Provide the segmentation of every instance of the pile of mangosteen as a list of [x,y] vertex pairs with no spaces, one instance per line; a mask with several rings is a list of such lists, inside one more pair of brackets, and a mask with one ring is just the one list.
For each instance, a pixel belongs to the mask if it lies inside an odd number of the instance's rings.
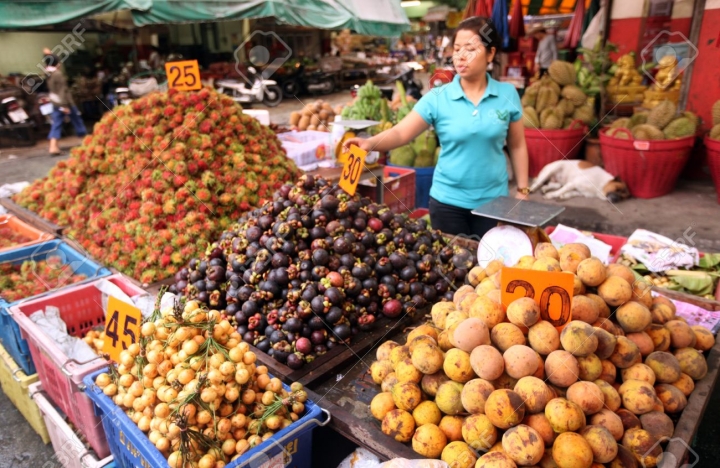
[[275,193],[273,201],[245,215],[208,248],[203,259],[194,259],[176,275],[171,291],[199,301],[233,319],[244,340],[293,369],[298,369],[342,342],[348,343],[357,332],[372,330],[381,317],[396,318],[442,300],[452,301],[454,287],[462,284],[477,259],[469,250],[455,245],[449,245],[440,232],[428,230],[426,221],[394,213],[387,207],[357,195],[352,196],[322,178],[305,175],[294,185],[286,184]]

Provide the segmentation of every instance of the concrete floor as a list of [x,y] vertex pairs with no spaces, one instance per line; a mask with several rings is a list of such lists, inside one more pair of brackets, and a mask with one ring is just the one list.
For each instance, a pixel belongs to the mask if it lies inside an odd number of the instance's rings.
[[[553,223],[561,223],[583,229],[604,233],[628,236],[637,228],[644,228],[672,238],[680,238],[687,232],[701,251],[720,251],[720,209],[713,185],[710,181],[681,181],[670,195],[650,200],[630,199],[614,205],[600,199],[573,199],[561,202],[549,202],[563,205],[567,208]],[[0,426],[0,468],[40,466],[51,468],[60,465],[53,456],[52,446],[43,443],[5,396],[0,391],[0,413],[3,422]],[[22,181],[31,181],[44,176],[58,161],[67,157],[50,157],[47,153],[46,141],[40,141],[34,148],[0,148],[0,184]],[[720,391],[714,391],[694,447],[699,457],[698,463],[691,466],[701,468],[718,466],[712,455],[720,450],[720,429],[710,422],[720,420]],[[299,100],[286,100],[276,108],[270,110],[272,123],[287,124],[290,112],[301,109],[307,102],[312,102],[315,98],[310,97]],[[322,97],[334,106],[350,100],[349,91]],[[77,138],[62,139],[61,146],[66,151],[80,142]],[[544,201],[540,195],[532,194],[531,200]]]

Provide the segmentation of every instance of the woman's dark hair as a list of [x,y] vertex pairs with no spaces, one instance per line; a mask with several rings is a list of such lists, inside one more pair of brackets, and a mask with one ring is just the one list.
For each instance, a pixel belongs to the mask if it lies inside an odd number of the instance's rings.
[[501,44],[499,35],[492,19],[486,17],[472,16],[460,22],[455,31],[452,38],[452,44],[454,44],[456,39],[457,33],[462,30],[472,31],[479,36],[482,43],[489,52],[491,47],[495,47],[496,53],[500,51]]
[[57,67],[60,63],[59,59],[56,55],[52,54],[48,54],[43,57],[43,62],[47,68],[47,66],[50,66]]

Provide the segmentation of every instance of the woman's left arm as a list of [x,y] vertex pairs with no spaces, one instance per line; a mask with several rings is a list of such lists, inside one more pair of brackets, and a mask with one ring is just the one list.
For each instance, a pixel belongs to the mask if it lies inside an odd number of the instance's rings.
[[[507,141],[511,159],[518,188],[522,189],[529,187],[528,172],[529,168],[528,155],[522,119],[510,123],[509,126]],[[515,198],[522,199],[527,199],[527,195],[518,192]]]

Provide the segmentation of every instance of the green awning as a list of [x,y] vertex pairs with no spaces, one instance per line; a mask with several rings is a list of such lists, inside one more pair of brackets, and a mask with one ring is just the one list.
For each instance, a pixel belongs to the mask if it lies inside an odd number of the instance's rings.
[[348,28],[360,34],[383,36],[396,36],[410,28],[409,22],[399,2],[383,0],[248,0],[238,1],[216,0],[153,0],[150,10],[133,12],[134,23],[139,26],[152,24],[205,22],[243,19],[248,18],[274,17],[280,22],[293,25],[329,29],[341,29]]
[[399,1],[391,0],[221,0],[19,0],[0,2],[0,29],[13,29],[43,26],[62,23],[88,17],[96,14],[128,9],[132,10],[133,20],[137,26],[156,24],[209,22],[270,17],[274,17],[280,22],[292,25],[330,29],[350,29],[360,34],[383,36],[397,36],[410,28],[409,21]]
[[23,0],[19,1],[0,1],[0,29],[12,29],[36,27],[57,24],[89,17],[96,14],[126,9],[143,10],[149,9],[153,4],[152,0]]

